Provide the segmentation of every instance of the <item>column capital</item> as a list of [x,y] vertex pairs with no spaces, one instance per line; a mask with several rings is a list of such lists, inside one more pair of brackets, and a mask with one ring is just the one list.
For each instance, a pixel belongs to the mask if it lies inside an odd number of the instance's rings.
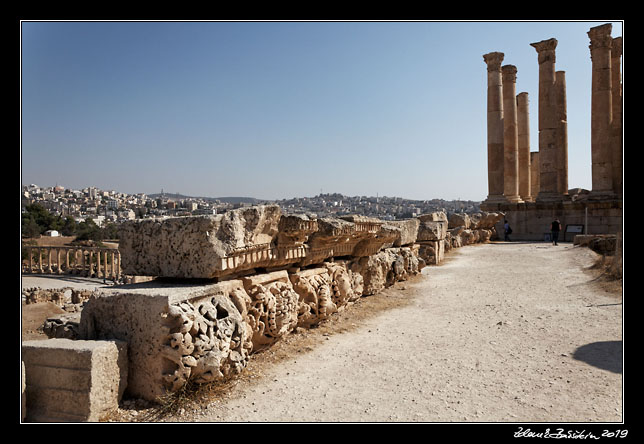
[[483,58],[488,67],[488,71],[499,71],[501,68],[501,64],[504,57],[504,53],[498,52],[492,52],[484,55],[483,54]]
[[541,64],[548,61],[555,62],[555,50],[558,43],[557,39],[551,38],[543,41],[532,43],[529,45],[535,48],[538,54],[538,63]]
[[517,67],[513,65],[505,65],[503,66],[502,67],[502,77],[504,84],[507,80],[507,82],[511,82],[516,83],[516,81]]
[[610,49],[613,41],[611,34],[612,28],[612,24],[606,24],[591,28],[587,33],[591,42],[589,47],[591,51],[594,49],[602,48],[606,48]]

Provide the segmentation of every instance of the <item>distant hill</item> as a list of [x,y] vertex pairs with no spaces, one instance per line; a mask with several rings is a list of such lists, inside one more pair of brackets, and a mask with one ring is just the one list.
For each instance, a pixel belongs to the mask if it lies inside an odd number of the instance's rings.
[[217,200],[224,203],[230,203],[234,204],[239,203],[243,203],[258,204],[262,202],[267,202],[264,200],[248,197],[215,197],[193,196],[188,196],[180,194],[172,193],[157,193],[148,195],[150,198],[155,199],[162,197],[169,199],[175,200],[196,199],[202,199],[208,201],[213,201]]

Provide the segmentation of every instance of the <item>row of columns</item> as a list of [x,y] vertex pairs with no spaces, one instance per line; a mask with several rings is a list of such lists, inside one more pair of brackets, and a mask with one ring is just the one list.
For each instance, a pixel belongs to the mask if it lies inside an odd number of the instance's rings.
[[[117,280],[120,276],[120,252],[116,249],[69,247],[39,247],[25,246],[24,249],[28,256],[27,263],[24,271],[28,273],[53,274],[76,273],[94,277]],[[71,256],[73,263],[69,262]]]
[[517,68],[513,65],[502,65],[504,54],[500,52],[492,52],[482,56],[487,65],[488,79],[487,97],[488,101],[487,127],[488,141],[488,179],[489,193],[486,203],[516,203],[526,201],[532,201],[529,117],[529,100],[526,91],[516,95],[516,82]]
[[[568,193],[568,146],[566,84],[565,72],[555,70],[557,40],[553,38],[530,44],[537,51],[539,67],[539,105],[538,110],[539,152],[530,153],[529,106],[528,94],[523,92],[516,96],[516,80],[517,68],[513,65],[502,65],[504,54],[500,52],[492,52],[482,56],[487,65],[488,81],[487,93],[488,181],[489,193],[485,203],[512,203],[536,201],[562,201]],[[593,187],[591,194],[603,198],[621,195],[622,183],[622,128],[620,60],[621,54],[621,38],[611,39],[611,24],[593,28],[588,32],[591,42],[592,76],[592,167]]]

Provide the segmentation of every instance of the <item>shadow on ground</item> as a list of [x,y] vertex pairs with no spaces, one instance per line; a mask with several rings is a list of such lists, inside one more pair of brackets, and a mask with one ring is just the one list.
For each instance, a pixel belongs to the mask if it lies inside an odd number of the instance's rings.
[[622,349],[622,340],[618,341],[606,341],[587,344],[578,348],[573,354],[573,358],[584,362],[595,367],[615,373],[621,374],[623,370],[622,361],[623,354]]

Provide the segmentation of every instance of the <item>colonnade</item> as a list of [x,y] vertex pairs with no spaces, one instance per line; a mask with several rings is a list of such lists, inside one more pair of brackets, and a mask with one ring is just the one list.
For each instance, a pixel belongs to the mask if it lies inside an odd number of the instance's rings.
[[[514,65],[501,65],[505,55],[500,52],[493,52],[483,55],[488,74],[487,99],[488,177],[488,196],[484,204],[496,204],[530,202],[557,202],[566,199],[568,192],[568,145],[566,79],[565,72],[555,70],[557,40],[552,38],[530,44],[537,51],[539,68],[538,108],[539,142],[538,152],[530,153],[529,106],[528,92],[516,93],[516,81],[517,69]],[[591,198],[614,198],[622,195],[622,96],[620,66],[622,42],[621,37],[611,39],[612,24],[606,24],[592,28],[589,32],[592,67],[592,107],[591,116],[592,185]]]
[[23,262],[23,273],[52,274],[76,274],[93,277],[116,280],[120,278],[121,273],[120,269],[121,259],[119,249],[92,247],[76,247],[62,246],[58,247],[32,246],[23,246],[23,250],[27,257]]

